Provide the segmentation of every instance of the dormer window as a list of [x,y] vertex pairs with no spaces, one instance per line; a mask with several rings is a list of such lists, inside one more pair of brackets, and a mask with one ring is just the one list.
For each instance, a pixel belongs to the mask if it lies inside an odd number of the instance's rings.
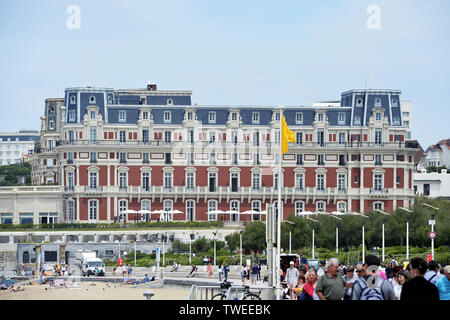
[[125,122],[126,120],[126,112],[122,110],[123,111],[119,111],[119,119],[118,117],[119,122]]
[[392,99],[391,103],[392,107],[397,107],[398,106],[398,102],[396,98],[392,98]]
[[76,99],[75,95],[71,95],[70,98],[70,104],[75,104],[76,103]]
[[275,115],[275,119],[276,121],[280,121],[280,114],[278,111]]
[[143,120],[148,120],[148,112],[146,111],[142,113],[142,116]]
[[393,121],[393,125],[400,125],[400,118],[398,116],[394,116]]
[[338,114],[338,124],[340,125],[344,125],[345,123],[345,113],[341,112],[339,113]]
[[317,118],[319,122],[323,122],[324,116],[323,118],[323,113],[319,113]]
[[379,121],[381,120],[381,113],[376,113],[376,120]]
[[381,107],[381,99],[380,98],[376,98],[375,101],[375,107]]
[[260,122],[260,116],[259,112],[253,112],[252,115],[252,123],[255,124],[259,124]]
[[95,96],[90,96],[89,101],[90,104],[95,104],[96,103],[96,99]]
[[357,99],[357,101],[356,106],[359,107],[363,107],[363,102],[361,98]]
[[169,105],[173,105],[173,100],[174,99],[171,98],[167,99],[167,100],[166,104]]
[[112,104],[112,96],[110,95],[108,95],[108,104]]
[[170,123],[171,121],[171,112],[169,111],[165,111],[164,114],[164,122],[166,123]]
[[296,123],[298,124],[302,124],[303,122],[303,113],[301,112],[297,112],[296,115]]
[[193,113],[192,112],[188,112],[187,115],[187,119],[189,120],[193,120]]
[[238,113],[234,112],[232,114],[232,121],[237,121],[237,114]]
[[354,125],[361,125],[361,117],[359,116],[355,116],[354,119]]
[[71,122],[75,122],[76,120],[76,110],[70,110],[68,114],[68,121]]
[[211,123],[216,123],[216,112],[209,112],[208,117],[208,122]]

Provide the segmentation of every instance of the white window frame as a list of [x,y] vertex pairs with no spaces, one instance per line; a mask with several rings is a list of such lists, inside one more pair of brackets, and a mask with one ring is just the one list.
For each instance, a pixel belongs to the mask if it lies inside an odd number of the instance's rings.
[[92,94],[89,98],[89,104],[95,104],[96,102],[96,97],[93,95]]
[[[338,212],[344,213],[347,212],[347,203],[344,201],[338,201],[337,203],[337,207],[336,207]],[[343,205],[343,209],[342,207]]]
[[[151,211],[151,200],[147,199],[142,199],[141,202],[141,210],[146,210]],[[148,220],[152,219],[151,218],[151,213],[141,213],[141,221],[145,222],[146,220],[146,219],[147,214],[149,218]]]
[[377,201],[373,203],[373,210],[379,210],[383,211],[384,209],[384,202],[378,201]]
[[164,114],[164,123],[169,123],[173,122],[171,120],[171,111],[165,111]]
[[[316,204],[316,212],[326,212],[326,201],[324,201],[320,200],[322,201],[317,201]],[[323,205],[323,210],[320,210],[320,206]]]
[[196,175],[194,170],[190,170],[186,172],[186,189],[189,190],[194,190],[196,185]]
[[[167,208],[169,212],[170,211],[173,210],[173,200],[169,199],[165,199],[163,202],[163,209],[165,212]],[[173,214],[171,213],[164,213],[163,217],[165,217],[166,221],[173,221]]]
[[118,114],[118,121],[121,122],[126,122],[126,111],[124,110],[120,110]]
[[[88,205],[88,218],[89,222],[97,222],[99,219],[99,200],[95,199],[90,199]],[[94,206],[92,205],[95,204]]]
[[[240,212],[240,201],[238,200],[231,200],[230,203],[230,211],[235,211]],[[232,221],[239,221],[239,214],[235,213],[237,214],[231,214],[230,219]],[[237,206],[236,206],[232,204],[237,204]]]
[[[298,191],[303,191],[304,189],[304,182],[305,184],[304,177],[304,173],[297,172],[296,174],[295,172],[295,189]],[[299,179],[301,183],[299,185]],[[300,176],[300,180],[299,178]]]
[[216,123],[216,112],[212,111],[208,113],[208,123]]
[[[262,210],[262,204],[261,200],[252,200],[251,203],[251,208],[254,212],[255,211],[261,212]],[[261,214],[252,214],[252,221],[262,221],[261,216]],[[258,216],[257,220],[256,218],[255,220],[255,216]],[[257,208],[259,210],[254,210]],[[255,204],[258,204],[256,207]]]
[[120,221],[124,222],[128,220],[128,214],[124,212],[127,210],[128,210],[128,200],[126,199],[119,199],[119,221]]
[[69,110],[68,115],[68,121],[71,122],[75,122],[76,120],[76,110]]
[[303,124],[303,112],[296,112],[296,124]]
[[[189,199],[190,200],[186,200],[186,221],[195,221],[195,200]],[[188,219],[189,215],[189,209],[192,209],[192,220],[190,220]]]
[[[316,173],[316,190],[319,191],[326,191],[326,173],[318,172],[320,173]],[[322,188],[323,189],[319,188],[319,176],[323,176],[323,184]]]
[[345,125],[346,115],[344,112],[339,112],[338,115],[338,124],[341,125]]
[[301,213],[305,211],[305,202],[300,200],[299,200],[295,202],[295,216],[301,216]]
[[[208,217],[208,221],[217,221],[217,214],[215,213],[209,213],[211,211],[217,210],[218,206],[218,201],[216,200],[208,200]],[[215,205],[212,205],[213,204]]]
[[258,112],[252,112],[252,124],[259,124],[260,122],[260,113]]

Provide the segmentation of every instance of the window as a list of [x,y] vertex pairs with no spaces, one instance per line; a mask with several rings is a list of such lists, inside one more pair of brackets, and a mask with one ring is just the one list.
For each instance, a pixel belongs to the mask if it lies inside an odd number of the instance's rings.
[[339,144],[345,144],[345,133],[341,132],[340,134],[339,132]]
[[375,165],[379,165],[380,166],[382,165],[381,158],[381,154],[376,154],[375,157]]
[[98,217],[98,201],[96,200],[89,200],[89,220],[92,221],[96,221]]
[[76,103],[76,99],[75,95],[71,95],[70,98],[70,104],[75,104]]
[[318,146],[319,146],[323,147],[324,145],[324,131],[322,130],[318,130],[317,135],[317,140]]
[[126,153],[122,152],[120,153],[119,154],[119,161],[121,164],[125,164],[126,162]]
[[278,112],[276,113],[275,114],[275,119],[276,121],[280,121],[280,113]]
[[258,165],[262,164],[260,162],[260,158],[258,153],[254,153],[253,156],[253,165]]
[[96,103],[96,99],[95,96],[90,96],[89,100],[90,104],[92,104]]
[[171,123],[171,111],[165,111],[164,114],[164,122],[167,123]]
[[392,107],[397,107],[398,106],[398,102],[396,98],[392,98],[391,103],[392,103]]
[[382,144],[382,129],[375,129],[375,144],[380,145]]
[[384,203],[382,202],[374,202],[373,207],[374,210],[379,210],[383,211],[384,207]]
[[168,100],[167,98],[166,104],[169,105],[173,105],[173,99],[169,98]]
[[337,207],[337,211],[343,213],[347,212],[346,211],[346,202],[338,202]]
[[74,200],[70,199],[69,199],[67,203],[68,220],[70,221],[74,221],[75,219],[75,213]]
[[126,191],[127,189],[127,173],[125,172],[119,172],[119,187],[120,191]]
[[319,212],[325,212],[325,202],[321,201],[318,201],[316,204],[316,211]]
[[195,184],[195,180],[194,172],[187,172],[186,175],[186,188],[190,190],[194,189]]
[[317,174],[316,182],[317,190],[320,191],[324,191],[325,189],[325,175],[323,174]]
[[296,132],[296,144],[297,146],[301,146],[303,142],[303,133],[301,132]]
[[91,144],[95,144],[97,141],[97,129],[94,127],[90,127],[90,142]]
[[33,224],[34,222],[34,218],[33,213],[20,213],[19,216],[19,223],[22,224]]
[[238,113],[234,112],[232,114],[232,121],[237,121],[237,114]]
[[338,124],[340,125],[344,125],[345,123],[345,113],[341,112],[339,112],[338,115]]
[[318,165],[322,165],[321,166],[325,165],[324,160],[324,156],[323,154],[319,154],[318,157]]
[[279,146],[280,144],[280,129],[275,129],[275,145]]
[[381,120],[381,113],[376,113],[376,120],[379,121]]
[[260,189],[260,181],[261,177],[260,173],[252,173],[252,189],[255,191],[259,191]]
[[126,212],[128,208],[128,204],[126,200],[120,200],[119,203],[119,222],[123,222],[127,221],[127,214]]
[[150,191],[150,173],[148,172],[142,172],[142,187],[144,191]]
[[194,128],[188,128],[188,142],[189,144],[193,144],[194,142]]
[[232,163],[233,165],[237,165],[238,163],[238,155],[237,153],[233,153],[232,156]]
[[375,101],[375,107],[381,107],[381,99],[380,98],[376,98]]
[[143,117],[143,120],[148,120],[148,112],[146,111],[142,113]]
[[90,113],[90,117],[91,119],[95,119],[96,112],[95,111],[91,111]]
[[354,120],[354,125],[361,125],[361,117],[357,115],[355,115]]
[[405,117],[409,117],[409,112],[402,112],[402,116]]
[[215,172],[210,172],[208,176],[209,176],[208,182],[209,184],[209,192],[216,192],[217,180],[217,176]]
[[304,202],[302,201],[296,201],[295,204],[295,215],[297,216],[301,215],[301,214],[304,210]]
[[172,163],[171,158],[171,153],[165,153],[165,164],[170,164]]
[[194,153],[189,153],[188,156],[188,164],[193,165],[194,163]]
[[165,172],[164,175],[164,187],[166,190],[167,191],[171,191],[172,187],[172,172]]
[[193,120],[193,113],[192,112],[188,112],[187,115],[187,119],[189,120]]
[[124,111],[119,111],[118,120],[120,122],[125,122],[126,120],[126,112]]
[[403,123],[405,127],[409,127],[409,121],[403,121]]
[[97,172],[89,172],[89,187],[92,189],[96,189],[97,187]]
[[346,163],[345,159],[346,155],[339,155],[339,166],[345,166],[346,164]]
[[[255,211],[260,212],[261,210],[261,202],[259,201],[252,201],[252,210]],[[252,214],[252,220],[255,221],[259,221],[260,219],[260,214]]]
[[259,124],[260,122],[260,116],[259,112],[253,112],[252,115],[252,123],[255,124]]
[[[230,201],[230,211],[234,211],[239,212],[240,208],[239,201]],[[235,213],[234,213],[232,214],[231,215],[231,221],[238,221],[239,217],[239,214]]]
[[209,144],[214,144],[216,140],[216,136],[214,131],[211,131],[209,135]]
[[278,173],[274,173],[274,184],[273,182],[274,188],[275,190],[279,190],[278,189],[279,174]]
[[166,145],[170,145],[171,143],[171,131],[164,131],[164,141]]
[[298,124],[302,124],[303,122],[303,113],[301,112],[297,112],[296,115],[296,123]]
[[303,165],[303,159],[302,154],[296,154],[296,164],[299,165]]
[[186,217],[187,221],[194,221],[195,219],[195,203],[193,200],[190,200],[186,201]]
[[374,190],[377,191],[382,191],[382,175],[380,174],[375,174],[374,177]]
[[323,122],[323,113],[319,113],[318,116],[318,120],[319,122]]
[[67,164],[73,164],[73,152],[68,152]]
[[231,192],[238,192],[239,184],[239,174],[235,172],[234,172],[232,173],[231,174]]
[[90,155],[90,163],[97,163],[96,154],[96,152],[91,152]]
[[126,131],[121,130],[120,132],[119,130],[119,142],[121,143],[125,143],[126,141]]
[[1,218],[0,223],[3,224],[12,224],[13,222],[13,214],[11,213],[3,213],[1,214],[0,215]]
[[363,103],[361,98],[360,97],[357,101],[356,107],[357,106],[358,107],[362,107],[363,106],[362,102]]
[[234,145],[237,145],[238,141],[238,131],[237,129],[233,129],[232,132],[232,141]]
[[69,118],[68,119],[69,122],[75,122],[76,120],[76,110],[69,110],[68,115]]
[[338,191],[344,191],[345,193],[346,187],[346,175],[344,174],[338,174]]
[[143,153],[143,163],[148,164],[149,162],[149,153]]
[[208,201],[208,221],[217,221],[217,213],[213,213],[211,212],[217,211],[217,201],[215,200],[212,200]]
[[259,146],[259,132],[254,132],[253,135],[253,146]]
[[301,173],[296,173],[295,176],[295,186],[298,191],[304,190],[303,189],[304,179],[304,175]]
[[213,153],[210,153],[210,163],[211,165],[215,165],[216,163],[216,159],[214,151]]
[[216,112],[209,112],[208,115],[208,123],[216,123]]

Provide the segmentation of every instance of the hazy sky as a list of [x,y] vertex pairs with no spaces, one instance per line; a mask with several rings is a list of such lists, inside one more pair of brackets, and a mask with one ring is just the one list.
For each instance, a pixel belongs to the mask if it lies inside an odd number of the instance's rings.
[[[403,100],[413,100],[413,137],[425,147],[444,138],[449,138],[450,72],[450,1],[363,0],[257,1],[222,1],[202,0],[180,1],[97,1],[91,0],[25,1],[1,0],[0,5],[0,88],[1,104],[0,131],[16,131],[23,128],[40,129],[40,117],[43,113],[45,97],[62,97],[65,87],[93,85],[98,87],[127,88],[145,87],[149,79],[161,89],[193,90],[193,103],[204,104],[309,105],[318,100],[339,99],[341,91],[366,87],[366,77],[372,88],[401,89]],[[67,21],[75,16],[67,11],[72,4],[80,9],[80,29],[68,29]],[[366,12],[372,4],[380,8],[379,21],[374,11]]]

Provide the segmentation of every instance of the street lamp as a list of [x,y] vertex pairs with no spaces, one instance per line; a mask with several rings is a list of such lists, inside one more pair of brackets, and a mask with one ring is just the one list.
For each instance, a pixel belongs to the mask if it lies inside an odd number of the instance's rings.
[[291,254],[292,253],[291,248],[291,235],[293,227],[296,224],[290,221],[286,220],[287,221],[283,221],[290,224],[289,229],[290,227],[289,234],[289,254]]
[[243,231],[242,229],[239,231],[240,235],[240,266],[242,266],[242,237]]
[[[336,224],[336,253],[338,253],[338,226],[340,225]],[[325,213],[329,216],[339,220],[343,220],[339,217],[334,216],[332,213]]]
[[[312,259],[314,259],[314,224],[312,227]],[[318,223],[318,221],[307,216],[306,215],[306,219],[313,221]]]
[[217,228],[215,232],[213,232],[214,238],[213,237],[214,241],[214,266],[216,266],[216,236],[218,232]]
[[[407,216],[406,221],[406,259],[409,260],[409,216]],[[398,209],[400,209],[410,213],[412,213],[414,212],[410,210],[403,207],[398,207]]]
[[[430,221],[429,219],[429,223],[431,226],[431,232],[434,232],[435,218],[435,214],[432,214],[431,219]],[[434,260],[434,237],[432,237],[431,240],[431,246],[432,256],[432,260]],[[426,203],[423,203],[424,206],[427,206],[438,211],[439,211],[439,208],[433,206]]]
[[[386,220],[387,219],[383,218],[382,223],[382,261],[384,261],[385,257],[385,233],[384,228]],[[377,209],[375,211],[379,212],[385,215],[389,216],[389,214],[381,210]]]

